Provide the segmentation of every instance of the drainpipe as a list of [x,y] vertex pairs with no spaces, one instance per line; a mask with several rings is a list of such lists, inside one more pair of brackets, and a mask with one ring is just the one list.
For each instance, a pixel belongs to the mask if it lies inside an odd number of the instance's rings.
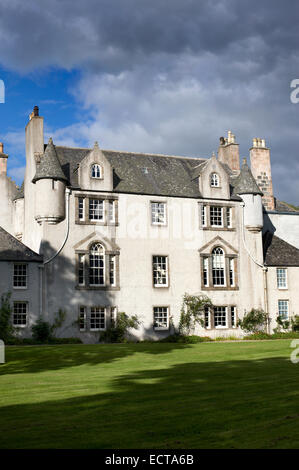
[[69,188],[65,188],[65,193],[66,216],[67,227],[65,236],[62,244],[58,251],[50,258],[48,260],[44,261],[42,265],[39,265],[39,269],[40,295],[39,304],[40,302],[40,316],[42,316],[43,310],[43,279],[44,269],[45,265],[46,265],[55,259],[63,249],[67,241],[69,234],[70,225],[69,220],[69,208],[70,192],[71,192]]
[[66,214],[67,228],[65,237],[61,246],[57,252],[50,258],[48,260],[44,261],[43,266],[44,266],[54,260],[63,249],[67,241],[69,233],[69,205],[70,189],[66,187],[65,194]]
[[[244,211],[245,203],[243,202],[239,204],[242,208],[241,226],[242,238],[245,249],[249,256],[252,261],[263,270],[263,279],[264,301],[264,308],[266,313],[268,313],[268,296],[267,277],[267,273],[268,269],[265,265],[260,263],[256,260],[254,259],[249,250],[246,244],[245,236],[244,217]],[[268,320],[267,325],[267,332],[270,333],[270,323]]]

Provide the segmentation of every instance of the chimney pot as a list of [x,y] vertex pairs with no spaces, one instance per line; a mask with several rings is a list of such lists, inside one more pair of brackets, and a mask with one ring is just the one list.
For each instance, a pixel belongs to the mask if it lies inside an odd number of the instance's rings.
[[34,116],[39,116],[39,107],[38,106],[34,106],[33,112]]
[[3,153],[4,149],[4,145],[1,141],[0,143],[0,153]]

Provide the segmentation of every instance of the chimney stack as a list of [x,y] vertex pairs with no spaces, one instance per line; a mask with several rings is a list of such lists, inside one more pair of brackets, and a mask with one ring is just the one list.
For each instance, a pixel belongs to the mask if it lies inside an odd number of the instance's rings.
[[233,170],[240,171],[239,148],[239,144],[236,143],[235,136],[231,131],[228,131],[228,138],[220,137],[220,144],[218,150],[218,160],[223,163],[226,164]]
[[7,163],[8,155],[4,154],[4,145],[1,141],[0,143],[0,175],[4,174],[5,176],[7,173]]
[[275,208],[272,183],[271,167],[270,154],[270,149],[266,147],[265,139],[257,138],[253,138],[253,144],[250,150],[250,155],[251,171],[259,187],[263,194],[262,202],[266,210],[274,210]]

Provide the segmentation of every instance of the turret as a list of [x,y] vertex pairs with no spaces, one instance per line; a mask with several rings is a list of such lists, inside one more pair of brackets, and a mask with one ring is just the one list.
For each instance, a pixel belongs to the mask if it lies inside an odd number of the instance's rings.
[[245,205],[244,210],[244,224],[246,229],[253,232],[258,232],[262,229],[263,225],[263,215],[262,198],[263,194],[257,184],[254,178],[250,169],[247,164],[246,158],[244,157],[240,173],[236,180],[234,188],[234,192],[241,197]]
[[65,199],[64,197],[67,180],[62,170],[52,139],[50,138],[44,154],[36,162],[37,166],[35,175],[32,181],[36,186],[35,211],[35,218],[39,224],[46,222],[49,224],[56,224],[65,218]]

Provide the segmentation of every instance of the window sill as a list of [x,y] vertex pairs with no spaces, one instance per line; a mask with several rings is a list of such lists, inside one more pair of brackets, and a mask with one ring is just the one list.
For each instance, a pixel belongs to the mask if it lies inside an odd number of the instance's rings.
[[13,286],[13,289],[16,290],[27,290],[28,288],[28,286],[24,287],[20,287],[19,285],[19,287],[15,286]]
[[120,290],[120,287],[112,286],[80,286],[76,285],[75,288],[77,290],[89,290],[106,291],[116,291]]
[[212,227],[214,226],[211,226],[207,227],[202,227],[201,226],[202,230],[213,231],[236,231],[236,228],[230,227],[222,227],[218,226]]
[[167,285],[154,285],[153,288],[164,289],[162,288],[167,289],[170,287]]
[[154,331],[169,331],[169,326],[167,327],[153,327]]
[[201,286],[202,291],[203,290],[210,291],[235,291],[239,290],[239,287],[235,286],[235,287],[222,286],[220,287],[212,286],[214,287]]
[[78,225],[90,225],[107,226],[119,226],[119,223],[115,222],[101,221],[102,220],[97,221],[93,220],[89,220],[85,221],[77,219],[75,222]]

